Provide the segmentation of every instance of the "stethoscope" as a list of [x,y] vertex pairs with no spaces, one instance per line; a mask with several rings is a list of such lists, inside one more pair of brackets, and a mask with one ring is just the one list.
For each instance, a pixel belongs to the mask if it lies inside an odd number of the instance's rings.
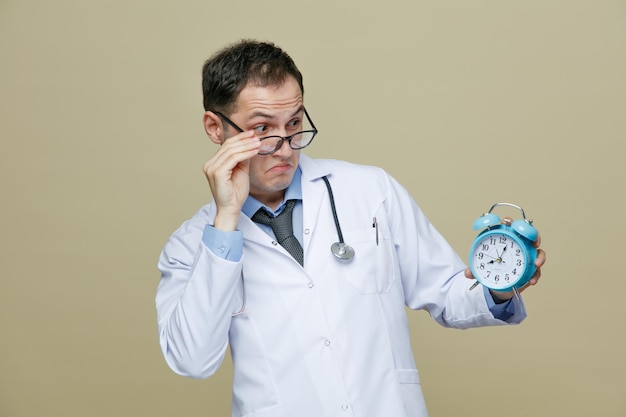
[[348,261],[352,259],[355,255],[354,249],[349,245],[344,242],[343,236],[338,218],[332,190],[328,178],[325,176],[321,177],[324,181],[329,194],[331,208],[338,236],[339,241],[332,244],[330,249],[334,256],[339,259]]
[[[329,181],[326,176],[321,177],[324,181],[328,191],[333,216],[338,236],[339,241],[332,244],[330,249],[334,256],[339,259],[345,261],[350,261],[355,255],[354,249],[349,245],[344,242],[343,236],[338,218],[332,190]],[[242,304],[239,311],[232,313],[232,317],[236,317],[245,313],[246,301],[246,290],[242,270]]]

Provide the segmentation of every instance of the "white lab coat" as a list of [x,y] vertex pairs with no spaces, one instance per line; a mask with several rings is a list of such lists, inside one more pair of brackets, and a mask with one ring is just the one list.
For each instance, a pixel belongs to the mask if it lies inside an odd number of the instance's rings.
[[[220,365],[230,343],[234,368],[232,416],[259,417],[310,417],[335,416],[376,417],[425,417],[427,413],[411,348],[405,308],[424,309],[441,325],[458,328],[504,324],[490,313],[482,290],[469,291],[470,282],[463,276],[464,264],[426,218],[405,190],[381,169],[328,160],[313,160],[301,154],[303,206],[303,245],[305,261],[303,267],[246,216],[241,216],[238,228],[244,235],[244,253],[240,262],[229,262],[211,252],[201,241],[205,226],[213,222],[215,207],[213,203],[204,207],[172,235],[158,260],[162,276],[156,298],[160,344],[167,363],[178,374],[204,379],[213,374]],[[329,175],[344,239],[357,254],[350,262],[336,259],[330,251],[330,245],[338,239],[323,175]],[[515,313],[508,323],[519,323],[525,316],[523,305],[516,300]],[[378,223],[378,244],[373,219]]]

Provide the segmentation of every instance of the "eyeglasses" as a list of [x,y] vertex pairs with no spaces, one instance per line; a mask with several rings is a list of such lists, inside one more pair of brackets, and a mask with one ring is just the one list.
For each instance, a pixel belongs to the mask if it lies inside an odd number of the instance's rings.
[[[285,137],[274,135],[260,138],[261,144],[258,154],[261,155],[267,155],[275,153],[282,147],[283,141],[287,141],[291,149],[298,150],[309,146],[318,132],[305,108],[303,108],[306,118],[313,129],[301,131]],[[214,113],[218,115],[231,126],[240,132],[244,132],[245,131],[220,112],[214,110]]]

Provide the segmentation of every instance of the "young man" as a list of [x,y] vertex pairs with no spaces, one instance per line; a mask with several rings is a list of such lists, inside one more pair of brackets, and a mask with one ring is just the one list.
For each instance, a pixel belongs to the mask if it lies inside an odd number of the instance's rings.
[[[520,299],[501,293],[495,297],[485,290],[468,291],[471,284],[464,264],[426,218],[407,191],[381,169],[328,160],[312,160],[299,152],[312,141],[317,132],[304,106],[302,76],[289,56],[273,44],[245,40],[217,52],[203,67],[204,125],[208,137],[220,147],[203,167],[214,199],[172,235],[158,260],[162,276],[156,298],[160,343],[167,363],[178,374],[204,379],[217,371],[230,344],[234,368],[232,416],[287,416],[310,417],[333,416],[379,417],[384,416],[427,416],[410,342],[405,307],[427,310],[440,325],[458,328],[519,323],[526,316]],[[536,284],[546,255],[539,249],[537,271],[530,284]]]

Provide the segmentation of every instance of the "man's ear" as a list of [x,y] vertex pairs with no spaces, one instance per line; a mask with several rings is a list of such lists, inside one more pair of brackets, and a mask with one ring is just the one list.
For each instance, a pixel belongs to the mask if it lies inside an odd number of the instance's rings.
[[223,140],[223,125],[218,115],[210,111],[206,111],[203,117],[203,123],[206,133],[212,142],[218,144],[222,144]]

